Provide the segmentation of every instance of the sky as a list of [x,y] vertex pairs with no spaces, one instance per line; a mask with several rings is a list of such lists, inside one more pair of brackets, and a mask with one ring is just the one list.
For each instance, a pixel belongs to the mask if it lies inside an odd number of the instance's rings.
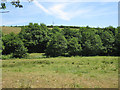
[[47,1],[42,1],[34,0],[34,1],[30,3],[28,2],[21,2],[21,3],[23,6],[23,8],[13,8],[15,7],[11,5],[10,2],[7,2],[6,4],[7,8],[3,11],[11,11],[8,13],[3,13],[2,16],[2,25],[8,26],[23,25],[28,25],[30,22],[35,23],[43,23],[47,25],[61,25],[78,26],[82,26],[99,27],[106,27],[110,26],[117,27],[118,25],[118,2],[81,2],[75,1],[77,2],[72,2],[68,1],[64,2],[60,1],[56,2],[52,1],[53,2]]

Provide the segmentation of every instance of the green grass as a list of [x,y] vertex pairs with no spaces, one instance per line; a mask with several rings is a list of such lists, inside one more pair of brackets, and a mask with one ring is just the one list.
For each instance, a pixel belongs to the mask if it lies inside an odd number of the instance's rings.
[[35,59],[46,58],[45,54],[44,56],[45,53],[30,53],[27,58],[28,59]]
[[[61,57],[53,58],[33,59],[23,59],[7,60],[3,60],[2,62],[2,66],[3,84],[3,88],[117,88],[118,86],[118,57],[102,57],[98,56],[96,57]],[[31,56],[33,55],[37,55],[35,54],[31,54]]]

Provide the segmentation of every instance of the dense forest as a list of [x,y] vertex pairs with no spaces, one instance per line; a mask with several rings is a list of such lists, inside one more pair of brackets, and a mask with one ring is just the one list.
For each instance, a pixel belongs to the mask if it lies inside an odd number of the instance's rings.
[[41,23],[40,25],[37,23],[29,23],[29,25],[23,26],[20,27],[22,28],[20,33],[16,35],[17,34],[11,33],[6,35],[2,34],[2,53],[3,55],[7,55],[11,54],[13,58],[23,58],[27,56],[27,53],[46,53],[44,54],[48,57],[67,56],[98,56],[96,55],[103,56],[120,56],[120,33],[120,27],[115,28],[111,26],[103,28],[92,28],[88,26],[84,27],[80,27],[64,26],[59,27],[57,26],[51,26],[51,28],[49,28],[44,24]]

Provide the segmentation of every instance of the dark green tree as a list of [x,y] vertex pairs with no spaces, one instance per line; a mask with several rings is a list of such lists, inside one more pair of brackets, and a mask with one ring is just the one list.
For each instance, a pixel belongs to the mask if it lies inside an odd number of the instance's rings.
[[74,37],[73,38],[72,37],[68,43],[68,53],[71,57],[72,54],[74,56],[83,54],[81,53],[82,49],[81,44],[78,43],[78,39]]
[[60,32],[61,34],[61,31],[59,27],[55,26],[54,26],[52,30],[52,33],[55,33]]
[[7,54],[5,55],[9,54],[13,54],[13,57],[17,57],[21,58],[27,56],[27,48],[25,48],[24,44],[18,36],[13,33],[9,33],[11,34],[5,35],[2,39],[3,41],[3,45],[6,47],[3,49],[3,54]]
[[103,48],[102,44],[103,44],[100,37],[98,36],[100,35],[97,35],[94,29],[87,29],[83,31],[82,34],[82,47],[83,51],[82,49],[82,54],[86,56],[93,55],[99,55]]
[[116,54],[114,55],[120,56],[120,25],[118,28],[117,26],[117,31],[115,37],[115,48],[114,46],[115,50],[114,53]]
[[114,35],[113,34],[113,33],[108,32],[110,31],[105,30],[101,33],[100,37],[101,35],[101,41],[102,39],[104,49],[103,50],[103,55],[112,55],[114,50],[113,50],[115,39]]
[[60,33],[57,33],[53,35],[47,44],[47,48],[45,52],[46,55],[48,56],[57,57],[55,56],[60,56],[64,55],[67,48],[67,41],[64,36]]
[[49,39],[48,33],[48,29],[46,25],[45,24],[41,24],[39,25],[36,23],[32,24],[34,23],[29,23],[29,25],[22,28],[22,30],[19,35],[20,39],[21,38],[25,45],[27,47],[29,52],[34,52],[43,53],[46,48],[47,43]]

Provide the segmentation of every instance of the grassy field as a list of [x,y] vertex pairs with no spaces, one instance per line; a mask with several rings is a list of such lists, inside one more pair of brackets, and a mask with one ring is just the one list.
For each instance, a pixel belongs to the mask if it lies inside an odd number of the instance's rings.
[[[19,27],[10,27],[6,26],[2,27],[0,25],[0,30],[1,28],[4,35],[11,33],[11,32],[15,32],[13,33],[18,34],[21,30],[21,28]],[[53,28],[48,28],[51,30]],[[78,30],[80,29],[76,29],[74,30]],[[59,28],[62,29],[64,28]]]
[[33,59],[23,59],[7,60],[3,60],[2,63],[2,78],[3,88],[117,88],[118,86],[118,57],[102,57],[99,56],[95,57],[61,57],[53,58]]
[[[2,27],[2,31],[4,35],[8,34],[12,32],[15,32],[13,33],[18,34],[21,30],[21,28],[17,27],[10,27],[4,26],[6,27]],[[1,27],[0,26],[0,28],[1,28]]]

